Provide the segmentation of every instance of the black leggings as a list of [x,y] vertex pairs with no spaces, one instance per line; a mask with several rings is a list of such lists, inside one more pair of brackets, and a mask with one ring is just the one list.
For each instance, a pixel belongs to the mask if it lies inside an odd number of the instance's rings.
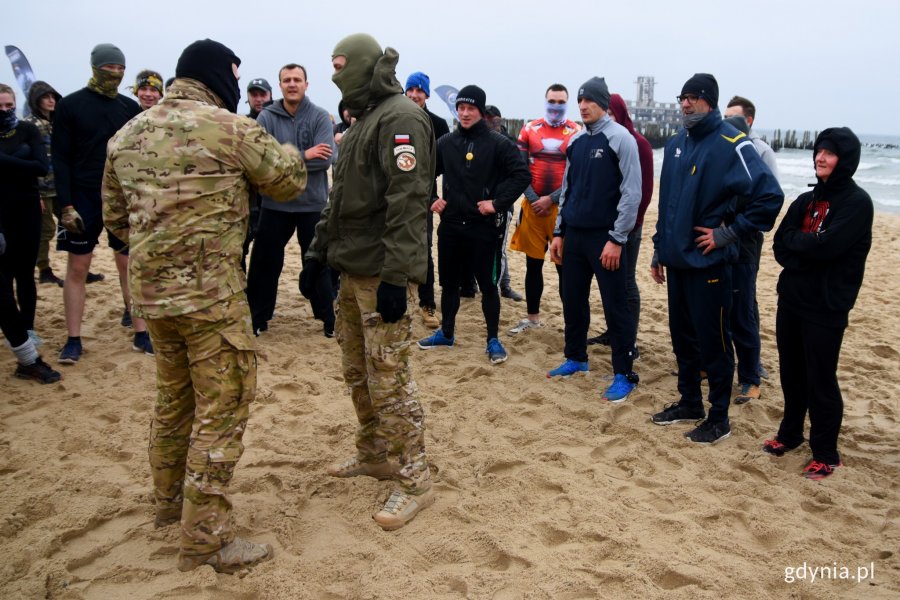
[[481,228],[461,226],[445,223],[441,223],[438,229],[438,267],[441,289],[442,332],[448,337],[453,337],[455,329],[455,320],[460,304],[460,287],[465,272],[473,273],[480,288],[482,297],[481,302],[487,329],[487,340],[498,337],[500,309],[500,300],[498,286],[500,271],[500,241],[492,230],[481,231]]
[[[526,256],[526,265],[525,286],[527,310],[528,314],[539,314],[544,285],[543,272],[544,260]],[[561,265],[554,265],[561,282],[562,270]],[[559,289],[560,298],[562,299],[562,285],[560,282]]]
[[34,329],[37,294],[34,278],[34,270],[37,259],[40,239],[41,219],[39,204],[35,201],[34,210],[29,210],[24,214],[17,214],[14,219],[4,214],[5,234],[7,245],[6,251],[0,258],[0,329],[12,347],[21,346],[27,339],[27,330]]

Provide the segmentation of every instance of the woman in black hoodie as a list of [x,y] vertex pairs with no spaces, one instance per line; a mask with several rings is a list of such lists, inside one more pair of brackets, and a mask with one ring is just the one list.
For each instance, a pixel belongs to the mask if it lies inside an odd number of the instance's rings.
[[778,302],[776,330],[781,382],[785,403],[783,419],[776,437],[764,443],[763,450],[778,457],[802,444],[805,415],[809,411],[812,460],[803,471],[804,477],[817,480],[829,476],[841,463],[837,442],[843,414],[843,402],[836,375],[843,334],[863,280],[866,258],[871,246],[874,208],[871,199],[852,179],[860,160],[861,144],[850,128],[827,128],[817,137],[814,149],[814,163],[818,182],[812,191],[802,194],[791,204],[774,237],[775,258],[784,267],[777,284]]

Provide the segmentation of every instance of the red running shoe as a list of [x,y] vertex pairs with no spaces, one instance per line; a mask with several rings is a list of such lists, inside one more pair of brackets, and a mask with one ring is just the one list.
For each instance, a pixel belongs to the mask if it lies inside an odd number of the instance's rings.
[[812,480],[821,480],[833,474],[834,470],[842,465],[842,463],[832,465],[820,462],[814,459],[813,458],[803,471],[804,478],[805,477]]

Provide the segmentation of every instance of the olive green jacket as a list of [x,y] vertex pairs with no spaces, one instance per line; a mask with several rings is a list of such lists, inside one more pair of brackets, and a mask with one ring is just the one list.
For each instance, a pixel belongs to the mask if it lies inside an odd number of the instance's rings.
[[376,65],[371,84],[373,102],[344,135],[338,159],[334,167],[334,180],[328,203],[316,228],[316,234],[306,257],[326,261],[331,267],[351,275],[377,277],[390,284],[406,286],[408,282],[424,283],[427,275],[427,249],[426,223],[435,166],[435,153],[431,122],[426,112],[404,96],[395,75],[398,54],[389,47]]

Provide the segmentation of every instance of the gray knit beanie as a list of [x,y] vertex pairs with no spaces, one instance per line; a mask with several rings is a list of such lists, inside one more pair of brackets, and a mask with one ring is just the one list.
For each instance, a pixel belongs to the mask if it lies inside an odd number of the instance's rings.
[[115,45],[108,43],[102,43],[95,46],[91,53],[91,66],[98,68],[110,64],[120,64],[125,66],[125,57],[122,51]]
[[577,96],[578,102],[583,98],[597,103],[604,111],[608,110],[610,99],[610,94],[604,78],[594,76],[580,87]]

